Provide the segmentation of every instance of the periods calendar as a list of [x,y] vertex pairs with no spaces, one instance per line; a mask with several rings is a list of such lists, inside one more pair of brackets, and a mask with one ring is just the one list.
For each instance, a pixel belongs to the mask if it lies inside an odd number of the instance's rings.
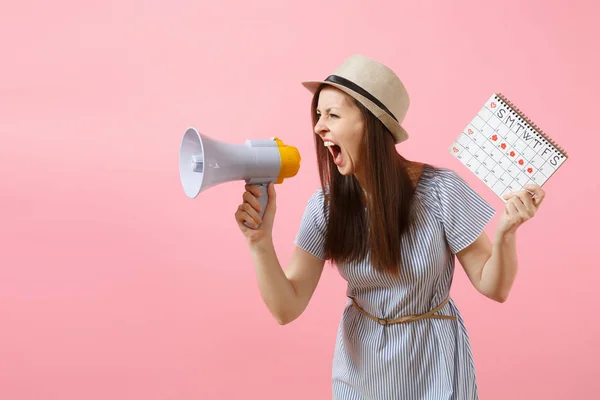
[[568,158],[566,152],[528,118],[503,95],[499,93],[494,93],[469,123],[450,147],[449,152],[457,158],[471,171],[476,175],[495,193],[500,197],[509,192],[522,190],[525,185],[532,183],[543,186]]

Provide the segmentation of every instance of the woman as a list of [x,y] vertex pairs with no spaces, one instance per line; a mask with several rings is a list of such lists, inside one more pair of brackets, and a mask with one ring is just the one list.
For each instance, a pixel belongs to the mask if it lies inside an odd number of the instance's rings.
[[[509,194],[492,243],[483,230],[496,212],[453,171],[407,160],[397,153],[395,145],[407,139],[408,135],[401,125],[410,103],[406,89],[394,72],[375,60],[359,55],[350,56],[327,80],[302,83],[314,94],[312,110],[321,185],[308,201],[295,242],[296,246],[288,266],[283,270],[278,260],[271,235],[276,206],[274,185],[268,187],[269,201],[261,220],[257,187],[247,185],[235,217],[251,251],[261,294],[269,310],[281,325],[297,319],[306,308],[317,285],[326,260],[333,261],[348,284],[348,300],[339,325],[333,364],[333,397],[339,399],[478,399],[475,371],[468,336],[458,308],[449,296],[456,256],[475,288],[485,296],[499,302],[506,301],[517,270],[515,232],[521,224],[534,216],[545,195],[539,186],[528,186],[525,191]],[[259,227],[250,230],[243,222]]]

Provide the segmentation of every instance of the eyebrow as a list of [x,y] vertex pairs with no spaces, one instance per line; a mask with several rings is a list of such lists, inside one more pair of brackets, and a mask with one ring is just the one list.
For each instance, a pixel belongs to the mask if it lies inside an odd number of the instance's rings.
[[[331,113],[329,112],[333,109],[340,109],[340,107],[332,106],[334,107],[330,107],[325,110],[326,113]],[[319,108],[317,106],[316,111],[319,112],[320,112]]]

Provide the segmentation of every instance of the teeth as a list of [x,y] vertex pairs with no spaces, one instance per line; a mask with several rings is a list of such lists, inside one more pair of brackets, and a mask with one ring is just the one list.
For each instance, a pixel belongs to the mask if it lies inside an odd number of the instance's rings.
[[335,145],[334,143],[329,141],[325,141],[324,144],[326,147],[330,147]]

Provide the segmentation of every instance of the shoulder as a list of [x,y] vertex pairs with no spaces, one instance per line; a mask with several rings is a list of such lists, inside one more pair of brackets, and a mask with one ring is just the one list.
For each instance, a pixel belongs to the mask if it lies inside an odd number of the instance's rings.
[[305,207],[301,222],[300,231],[305,238],[312,238],[316,235],[324,235],[327,223],[328,215],[324,193],[322,189],[318,187],[308,198]]
[[423,170],[421,178],[427,188],[437,191],[442,191],[442,192],[462,187],[469,184],[454,170],[446,167],[443,167],[427,164]]
[[315,205],[320,204],[324,204],[325,196],[323,189],[320,186],[319,188],[315,189],[309,197],[308,200],[308,205],[313,204]]
[[470,208],[469,212],[478,212],[489,213],[492,208],[476,190],[457,172],[451,168],[434,166],[430,166],[428,171],[427,188],[432,200],[436,203],[436,209],[441,214],[452,212],[459,208]]
[[320,187],[315,189],[309,197],[306,206],[307,210],[313,213],[324,214],[326,213],[326,198],[324,190]]
[[431,166],[432,174],[438,183],[445,184],[450,184],[457,181],[457,180],[462,181],[462,177],[454,170],[447,167]]
[[462,191],[470,189],[469,185],[461,175],[454,170],[446,167],[430,166],[428,172],[430,185],[440,194],[448,192]]
[[467,214],[493,215],[495,212],[492,206],[458,173],[450,168],[442,167],[434,167],[431,172],[432,176],[431,180],[440,209],[441,213],[451,213],[458,210]]

